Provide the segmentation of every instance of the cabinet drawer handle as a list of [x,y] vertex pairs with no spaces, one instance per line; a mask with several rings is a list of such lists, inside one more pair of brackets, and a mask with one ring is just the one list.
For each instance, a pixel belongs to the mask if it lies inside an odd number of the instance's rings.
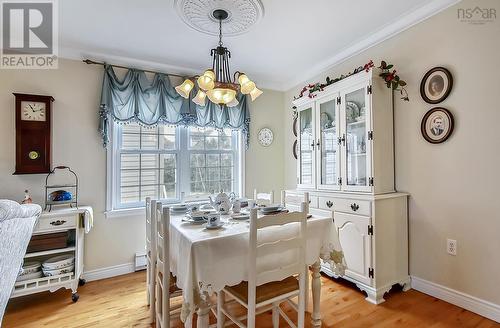
[[328,208],[331,208],[333,206],[333,202],[331,201],[327,201],[326,204]]
[[355,203],[354,203],[352,204],[351,205],[351,209],[356,212],[359,208],[359,205]]
[[65,223],[67,222],[64,220],[56,220],[58,221],[53,221],[49,223],[54,226],[59,226],[64,224]]

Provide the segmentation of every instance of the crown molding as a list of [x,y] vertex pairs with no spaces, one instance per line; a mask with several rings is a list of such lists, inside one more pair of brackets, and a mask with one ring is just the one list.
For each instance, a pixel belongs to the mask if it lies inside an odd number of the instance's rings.
[[300,84],[331,69],[352,57],[357,55],[370,48],[394,36],[419,23],[458,3],[463,0],[436,0],[430,2],[423,6],[400,16],[395,21],[388,24],[366,37],[345,48],[330,58],[315,65],[305,73],[300,75],[291,81],[282,85],[281,91],[288,91]]

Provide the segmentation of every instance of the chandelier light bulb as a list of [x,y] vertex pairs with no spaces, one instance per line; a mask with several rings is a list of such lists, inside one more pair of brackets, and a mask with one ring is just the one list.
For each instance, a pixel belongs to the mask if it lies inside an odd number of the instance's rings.
[[215,80],[215,74],[213,70],[209,69],[210,70],[207,70],[199,77],[197,81],[198,85],[201,89],[205,91],[210,90],[214,88]]
[[246,74],[243,73],[239,75],[238,80],[239,84],[242,85],[250,81]]
[[246,83],[242,84],[240,88],[242,93],[245,94],[250,94],[256,87],[255,83],[252,81],[248,80]]
[[250,92],[251,100],[253,101],[259,97],[263,92],[259,89],[256,87]]
[[220,91],[217,89],[207,90],[207,95],[210,101],[216,104],[218,104],[220,100]]
[[199,89],[196,95],[193,99],[193,102],[198,105],[201,106],[205,106],[206,100],[206,96],[207,96],[205,92]]
[[222,99],[222,100],[224,104],[228,104],[232,102],[235,98],[236,95],[234,90],[226,89],[226,91],[223,96]]
[[179,95],[180,95],[184,98],[189,98],[189,95],[194,86],[194,84],[190,79],[186,79],[183,83],[175,88],[175,89]]
[[223,93],[220,89],[216,89],[215,91],[214,89],[213,95],[214,99],[218,102],[220,102],[222,99]]

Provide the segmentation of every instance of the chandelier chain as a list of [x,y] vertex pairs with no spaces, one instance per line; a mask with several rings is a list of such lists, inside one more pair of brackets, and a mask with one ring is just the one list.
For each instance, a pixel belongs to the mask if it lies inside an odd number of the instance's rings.
[[222,46],[223,45],[222,38],[222,20],[223,19],[219,18],[219,46]]

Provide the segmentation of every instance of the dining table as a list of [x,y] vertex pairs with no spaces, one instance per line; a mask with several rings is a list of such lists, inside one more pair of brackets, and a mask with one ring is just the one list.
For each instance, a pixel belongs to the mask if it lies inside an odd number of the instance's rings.
[[[183,302],[181,312],[181,320],[187,328],[192,327],[194,314],[197,313],[197,327],[204,328],[209,327],[209,314],[211,310],[211,296],[220,291],[226,286],[232,286],[248,279],[248,269],[249,220],[234,219],[231,215],[221,215],[221,227],[217,229],[207,229],[206,224],[194,223],[188,220],[186,214],[171,214],[170,225],[170,271],[176,278],[177,287],[183,289]],[[345,266],[340,245],[336,236],[331,212],[309,213],[307,223],[306,263],[311,268],[312,311],[311,315],[313,327],[321,327],[320,303],[321,287],[320,262],[329,263],[333,272],[343,274]],[[292,236],[298,232],[299,224],[295,222],[278,227],[268,227],[259,233],[259,240],[264,242],[267,237],[276,240],[277,234],[281,234],[280,238],[286,239],[288,235]],[[273,281],[281,280],[287,277],[276,276]],[[293,256],[284,252],[283,257]],[[271,263],[276,259],[266,259]]]

